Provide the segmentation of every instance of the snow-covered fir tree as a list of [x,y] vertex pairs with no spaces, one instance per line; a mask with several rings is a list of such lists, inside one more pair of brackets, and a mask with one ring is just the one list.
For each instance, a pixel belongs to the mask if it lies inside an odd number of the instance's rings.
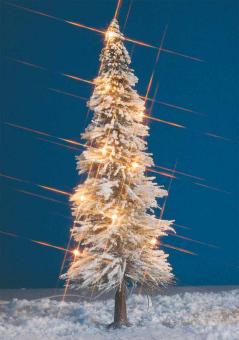
[[73,288],[88,288],[105,292],[115,289],[115,311],[113,327],[128,325],[126,309],[126,293],[127,285],[141,285],[152,288],[166,285],[174,278],[167,260],[168,255],[161,250],[157,241],[171,229],[172,221],[164,220],[156,217],[154,210],[158,208],[157,198],[164,198],[168,193],[163,187],[156,184],[153,177],[146,176],[146,167],[154,166],[151,154],[147,152],[147,143],[144,138],[148,135],[148,127],[144,123],[145,103],[133,88],[138,81],[129,65],[131,61],[129,55],[124,45],[124,37],[120,31],[116,18],[111,23],[105,35],[105,46],[102,51],[100,58],[101,63],[98,77],[94,80],[95,88],[88,105],[94,114],[92,121],[82,135],[86,142],[86,149],[78,158],[77,168],[80,174],[87,174],[85,181],[77,186],[74,193],[71,197],[73,215],[75,222],[72,231],[75,240],[81,249],[80,256],[75,258],[64,277],[70,281]]

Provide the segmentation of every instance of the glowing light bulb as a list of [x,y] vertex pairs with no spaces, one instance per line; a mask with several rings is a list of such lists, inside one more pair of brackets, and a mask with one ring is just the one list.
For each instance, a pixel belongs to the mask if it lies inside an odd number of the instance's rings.
[[80,252],[77,248],[72,251],[72,252],[75,257],[79,257],[80,256]]
[[144,117],[144,112],[141,112],[138,114],[140,118]]
[[106,34],[106,38],[107,40],[111,40],[115,37],[116,37],[117,34],[113,31],[107,31]]
[[85,196],[83,194],[79,196],[79,199],[81,202],[85,200]]
[[139,164],[137,162],[133,162],[132,165],[133,168],[135,169],[139,167]]
[[105,146],[101,149],[102,155],[104,155],[105,156],[107,152],[107,147]]
[[117,214],[115,213],[111,216],[112,222],[113,223],[115,223],[117,219]]
[[150,243],[154,246],[156,245],[158,241],[157,238],[152,238],[154,239],[151,239]]

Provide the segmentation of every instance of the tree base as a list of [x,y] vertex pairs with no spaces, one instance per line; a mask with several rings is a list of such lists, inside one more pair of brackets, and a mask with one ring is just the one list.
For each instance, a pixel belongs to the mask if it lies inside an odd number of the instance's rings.
[[127,316],[126,303],[126,285],[124,281],[123,281],[120,287],[116,290],[115,297],[115,303],[114,318],[114,322],[110,324],[107,328],[110,329],[118,329],[124,327],[130,327],[131,325],[128,320]]
[[118,329],[124,327],[130,327],[133,325],[127,320],[123,321],[121,321],[113,322],[107,326],[107,329]]

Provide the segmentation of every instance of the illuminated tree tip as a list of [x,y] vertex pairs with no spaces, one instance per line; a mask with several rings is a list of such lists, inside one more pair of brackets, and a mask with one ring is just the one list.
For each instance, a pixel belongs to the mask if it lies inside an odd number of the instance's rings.
[[115,17],[111,22],[105,34],[105,37],[106,41],[111,41],[117,38],[120,39],[118,38],[122,39],[123,37],[120,31],[119,24],[118,25],[118,21]]

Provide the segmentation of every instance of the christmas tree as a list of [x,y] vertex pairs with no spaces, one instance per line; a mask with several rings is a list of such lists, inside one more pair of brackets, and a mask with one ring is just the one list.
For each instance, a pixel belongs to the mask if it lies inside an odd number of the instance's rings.
[[126,290],[129,285],[144,285],[144,287],[155,288],[168,284],[174,278],[166,254],[159,247],[158,240],[168,232],[171,228],[172,221],[163,220],[155,216],[154,210],[158,208],[157,198],[165,197],[168,193],[165,189],[154,182],[155,177],[146,177],[146,168],[154,165],[150,154],[146,152],[147,146],[145,138],[148,134],[148,127],[143,123],[145,108],[145,103],[133,88],[138,80],[129,67],[131,61],[128,53],[124,45],[124,37],[120,31],[118,23],[115,18],[111,23],[105,35],[105,44],[100,57],[101,64],[98,76],[94,81],[94,91],[88,103],[89,108],[93,111],[94,115],[92,121],[82,135],[86,142],[86,150],[78,157],[77,168],[80,174],[87,174],[85,181],[77,186],[71,198],[73,205],[72,211],[75,222],[72,230],[72,234],[81,251],[79,256],[74,258],[67,273],[62,276],[71,282],[71,288],[88,288],[102,292],[115,291],[115,313],[113,326],[129,325],[126,310]]

